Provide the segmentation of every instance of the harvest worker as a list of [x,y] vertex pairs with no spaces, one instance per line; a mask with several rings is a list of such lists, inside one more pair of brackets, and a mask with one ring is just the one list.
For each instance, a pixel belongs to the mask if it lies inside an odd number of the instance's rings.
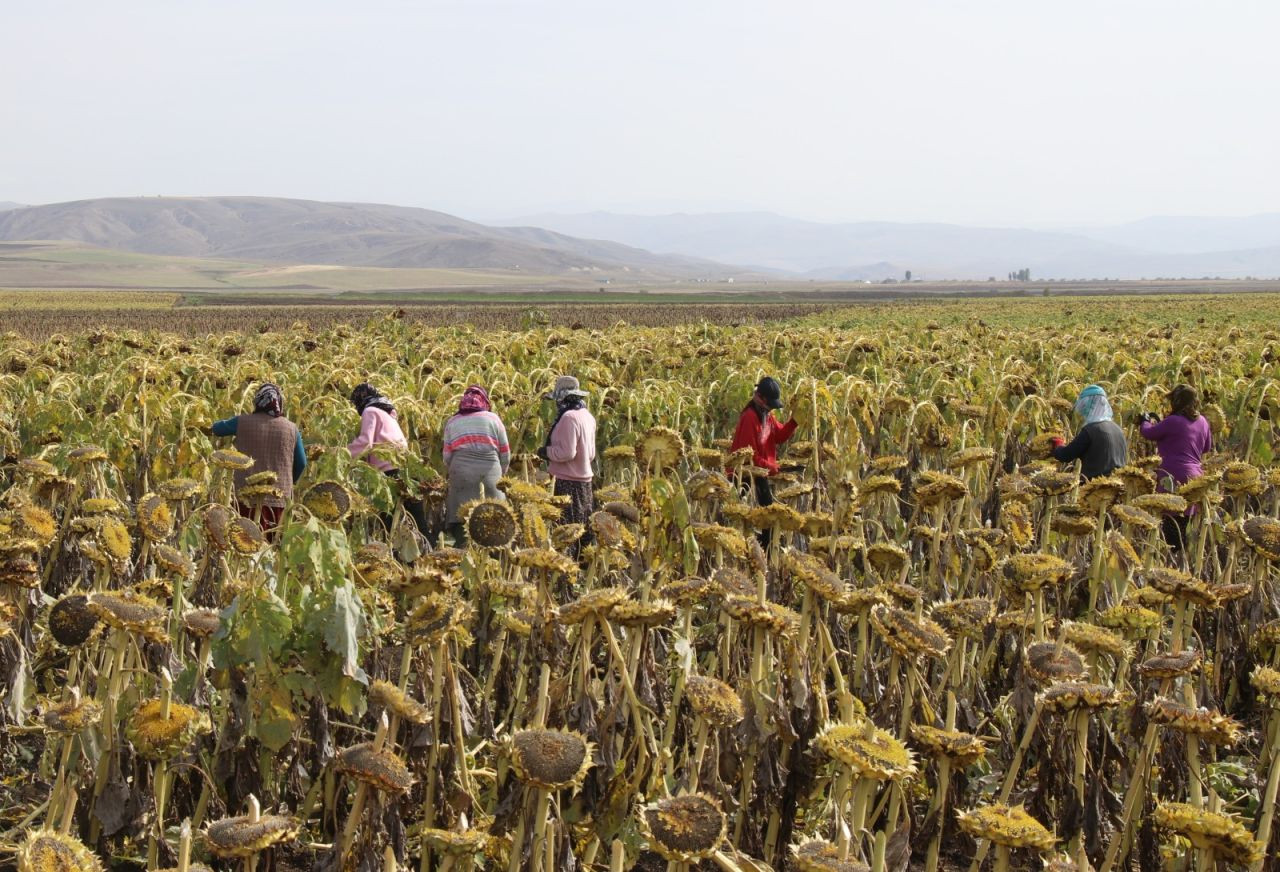
[[[752,474],[757,506],[768,506],[775,502],[769,477],[780,472],[776,455],[777,447],[791,438],[798,426],[793,416],[785,425],[779,422],[773,412],[783,407],[780,385],[775,379],[766,376],[757,383],[750,401],[741,413],[730,449],[731,453],[748,446],[752,451],[752,465],[758,470]],[[769,531],[765,530],[759,536],[762,545],[769,546]]]
[[[358,436],[347,446],[352,458],[363,459],[371,466],[403,484],[408,485],[402,478],[398,466],[390,460],[376,455],[377,448],[389,447],[402,452],[408,449],[407,440],[399,424],[394,406],[383,394],[367,382],[358,385],[351,391],[350,400],[361,418],[361,425]],[[422,502],[414,497],[402,495],[401,502],[423,535],[427,534],[427,522]],[[390,528],[393,520],[390,516],[383,516],[384,525]]]
[[238,501],[241,515],[252,518],[260,511],[259,524],[265,532],[275,529],[279,524],[285,503],[292,497],[294,483],[300,478],[307,464],[303,441],[298,427],[283,415],[283,395],[280,387],[272,383],[263,383],[253,397],[253,413],[236,416],[215,422],[211,428],[212,435],[222,437],[234,437],[234,447],[254,460],[252,467],[234,472],[235,487],[238,496],[244,491],[248,477],[265,472],[275,473],[275,482],[264,495],[255,495],[254,502],[262,505],[260,510],[250,506],[242,499]]
[[505,496],[497,487],[498,479],[507,472],[510,461],[510,450],[505,426],[499,416],[492,411],[489,397],[485,389],[478,385],[471,385],[465,390],[459,403],[458,412],[448,419],[444,426],[442,451],[448,479],[448,490],[446,504],[446,530],[460,546],[463,536],[459,508],[469,501],[483,498],[505,500]]
[[1121,428],[1114,422],[1112,409],[1103,389],[1097,385],[1089,385],[1081,392],[1074,406],[1075,413],[1083,419],[1083,425],[1069,445],[1060,437],[1053,440],[1052,456],[1062,463],[1082,460],[1081,475],[1085,481],[1108,474],[1127,463],[1127,440]]
[[[1157,470],[1157,480],[1162,491],[1171,492],[1189,480],[1203,475],[1201,460],[1203,454],[1214,447],[1209,421],[1199,412],[1199,395],[1195,389],[1185,384],[1179,384],[1165,396],[1171,412],[1161,420],[1155,413],[1143,413],[1140,433],[1143,437],[1156,443],[1161,462]],[[1163,531],[1166,541],[1176,550],[1180,550],[1185,542],[1189,513],[1175,516],[1166,515],[1163,520]]]
[[592,464],[596,456],[596,420],[585,405],[586,392],[580,389],[579,380],[572,376],[561,376],[556,379],[552,392],[543,397],[556,403],[556,417],[547,435],[546,442],[536,453],[548,463],[548,471],[554,479],[554,494],[568,496],[570,500],[562,515],[561,524],[581,523],[588,529],[571,550],[576,557],[582,545],[589,544],[592,538],[589,523],[594,507],[592,482],[593,476]]

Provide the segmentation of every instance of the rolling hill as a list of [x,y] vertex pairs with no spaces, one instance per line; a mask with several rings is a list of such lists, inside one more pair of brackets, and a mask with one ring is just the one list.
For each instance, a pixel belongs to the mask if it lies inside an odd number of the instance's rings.
[[595,213],[527,215],[518,220],[570,234],[604,238],[650,250],[796,273],[818,280],[872,280],[902,277],[907,269],[927,280],[1002,278],[1011,271],[1029,267],[1034,278],[1078,279],[1224,276],[1229,278],[1280,276],[1280,217],[1263,215],[1248,219],[1151,219],[1122,226],[1062,232],[1009,228],[968,227],[950,224],[877,222],[827,223],[799,220],[767,212],[649,215]]
[[63,240],[96,247],[154,255],[228,259],[258,262],[393,268],[457,268],[514,271],[535,275],[588,274],[602,276],[658,278],[724,277],[744,272],[695,257],[655,254],[620,243],[582,239],[535,227],[491,227],[430,210],[395,206],[258,197],[151,197],[98,199],[0,210],[0,241]]

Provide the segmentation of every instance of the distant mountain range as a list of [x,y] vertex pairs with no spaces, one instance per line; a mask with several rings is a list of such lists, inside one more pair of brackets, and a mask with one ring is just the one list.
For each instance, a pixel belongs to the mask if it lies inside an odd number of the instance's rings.
[[1028,267],[1034,279],[1136,278],[1221,276],[1227,278],[1280,276],[1280,213],[1244,218],[1153,218],[1117,226],[1073,230],[1069,232],[973,227],[935,223],[818,223],[761,212],[645,216],[595,212],[575,214],[540,214],[520,217],[517,221],[577,236],[608,239],[656,252],[667,252],[830,280],[878,280],[889,277],[901,279],[907,270],[926,280],[1003,278],[1010,272]]
[[849,281],[913,278],[927,280],[1004,278],[1011,272],[1029,268],[1032,279],[1280,278],[1280,213],[1238,218],[1157,217],[1120,225],[1055,231],[894,222],[820,223],[764,212],[628,215],[605,212],[527,215],[497,227],[422,208],[259,197],[143,197],[100,199],[36,206],[0,203],[0,241],[63,240],[129,252],[290,264],[503,270],[535,275],[642,281],[778,277]]
[[150,197],[98,199],[0,210],[0,241],[67,240],[104,248],[151,254],[299,264],[388,267],[436,267],[515,270],[534,275],[586,274],[599,277],[660,278],[719,278],[747,272],[685,255],[658,255],[613,241],[584,240],[536,227],[490,227],[431,210],[372,204],[336,203],[261,197]]
[[19,208],[23,205],[15,202],[5,201],[0,201],[0,211],[8,210],[10,209]]

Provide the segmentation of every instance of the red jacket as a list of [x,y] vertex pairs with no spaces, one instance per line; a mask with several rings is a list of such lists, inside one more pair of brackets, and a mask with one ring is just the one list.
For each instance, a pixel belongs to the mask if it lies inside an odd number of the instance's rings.
[[794,419],[782,425],[770,411],[762,420],[756,406],[752,403],[745,408],[740,417],[731,445],[731,452],[747,446],[753,448],[753,465],[769,470],[770,474],[776,474],[779,470],[776,456],[777,446],[787,441],[795,432],[797,425]]

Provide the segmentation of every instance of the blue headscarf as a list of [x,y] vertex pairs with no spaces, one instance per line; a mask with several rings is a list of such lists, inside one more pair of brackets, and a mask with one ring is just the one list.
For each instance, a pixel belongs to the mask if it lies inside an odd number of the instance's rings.
[[1075,412],[1083,418],[1085,426],[1103,421],[1109,421],[1113,419],[1113,412],[1105,393],[1099,385],[1089,385],[1082,391],[1077,400],[1074,407]]

